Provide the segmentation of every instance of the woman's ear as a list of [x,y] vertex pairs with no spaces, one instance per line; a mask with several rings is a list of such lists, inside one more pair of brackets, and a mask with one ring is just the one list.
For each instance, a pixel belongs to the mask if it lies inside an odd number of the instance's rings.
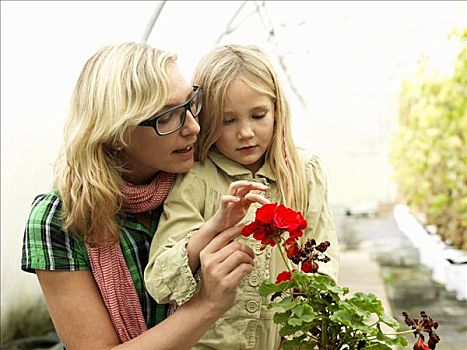
[[115,142],[113,143],[108,143],[104,145],[105,150],[112,153],[117,153],[122,151],[123,150],[123,146],[121,143]]

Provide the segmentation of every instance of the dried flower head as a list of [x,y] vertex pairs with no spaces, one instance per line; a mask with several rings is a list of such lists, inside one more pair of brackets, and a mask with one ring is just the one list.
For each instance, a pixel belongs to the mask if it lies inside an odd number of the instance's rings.
[[[440,341],[440,337],[434,332],[433,328],[436,329],[438,328],[438,322],[434,320],[423,311],[420,311],[421,319],[413,318],[411,317],[405,312],[402,313],[405,318],[405,323],[414,330],[414,336],[418,337],[417,341],[414,346],[414,350],[427,349],[436,349],[436,344]],[[427,333],[429,338],[427,345],[424,341],[425,337],[422,332]]]
[[284,241],[283,246],[287,256],[293,263],[297,265],[301,263],[301,270],[306,273],[314,273],[318,272],[319,267],[318,262],[328,263],[331,259],[323,253],[331,246],[329,241],[322,242],[317,245],[316,241],[313,239],[308,239],[305,244],[301,248],[295,240],[289,240]]

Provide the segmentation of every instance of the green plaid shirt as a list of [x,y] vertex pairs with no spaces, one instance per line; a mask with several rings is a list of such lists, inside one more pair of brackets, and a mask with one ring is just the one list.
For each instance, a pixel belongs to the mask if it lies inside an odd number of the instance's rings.
[[[61,200],[56,190],[49,193],[37,196],[34,200],[23,238],[21,269],[27,272],[35,272],[35,270],[52,270],[71,271],[90,270],[90,264],[85,245],[81,236],[68,234],[63,228],[59,215],[61,207]],[[153,215],[152,229],[148,230],[133,217],[129,216],[120,218],[121,225],[121,248],[136,288],[148,328],[152,327],[166,318],[168,305],[158,305],[146,291],[144,284],[144,269],[148,261],[149,248],[162,210],[162,205]]]

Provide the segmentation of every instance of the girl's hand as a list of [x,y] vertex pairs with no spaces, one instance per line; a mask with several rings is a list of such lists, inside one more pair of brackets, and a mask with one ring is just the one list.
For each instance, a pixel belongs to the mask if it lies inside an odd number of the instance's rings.
[[259,192],[267,190],[267,186],[260,183],[248,181],[235,181],[230,184],[228,194],[221,197],[221,201],[220,206],[215,215],[208,220],[189,240],[187,246],[188,263],[192,272],[195,273],[199,266],[199,253],[209,242],[221,232],[229,228],[234,226],[243,219],[252,203],[257,202],[263,204],[270,203],[266,198],[259,194]]
[[255,202],[262,204],[270,203],[268,202],[270,201],[260,194],[260,192],[268,190],[268,186],[260,183],[248,181],[235,181],[230,184],[228,194],[221,197],[221,202],[219,208],[214,216],[210,219],[213,231],[217,233],[222,231],[239,223],[245,216],[251,204]]

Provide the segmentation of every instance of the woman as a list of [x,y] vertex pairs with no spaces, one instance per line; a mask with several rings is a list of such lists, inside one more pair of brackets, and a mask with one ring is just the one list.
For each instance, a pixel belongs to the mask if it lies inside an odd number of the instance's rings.
[[157,305],[144,289],[143,271],[148,259],[148,252],[164,200],[171,188],[176,173],[187,172],[193,164],[193,147],[199,131],[197,117],[201,109],[201,90],[189,85],[180,74],[174,56],[141,43],[125,43],[104,48],[90,58],[83,68],[73,93],[65,130],[65,143],[56,165],[53,191],[35,198],[24,235],[22,270],[37,273],[57,333],[67,349],[188,349],[234,303],[239,280],[252,270],[254,253],[249,248],[232,240],[240,234],[240,228],[233,227],[217,235],[200,253],[203,281],[201,289],[192,300],[166,319],[167,309],[165,305]]

